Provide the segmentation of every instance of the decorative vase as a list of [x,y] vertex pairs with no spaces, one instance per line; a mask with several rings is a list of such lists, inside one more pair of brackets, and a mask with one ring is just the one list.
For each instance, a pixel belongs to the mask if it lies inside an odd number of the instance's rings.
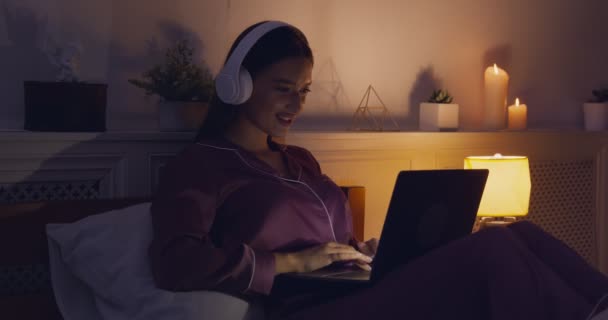
[[25,113],[24,130],[36,131],[77,132],[101,132],[106,130],[106,119],[107,85],[78,82],[56,82],[24,81],[24,95]]
[[159,104],[159,110],[158,114],[159,118],[159,130],[166,132],[197,131],[200,128],[207,114],[209,106],[207,102],[187,101],[161,101]]
[[459,104],[426,103],[420,103],[419,126],[420,130],[425,131],[457,131],[459,124]]
[[584,103],[583,107],[584,117],[584,124],[585,130],[590,131],[600,131],[608,129],[608,103]]

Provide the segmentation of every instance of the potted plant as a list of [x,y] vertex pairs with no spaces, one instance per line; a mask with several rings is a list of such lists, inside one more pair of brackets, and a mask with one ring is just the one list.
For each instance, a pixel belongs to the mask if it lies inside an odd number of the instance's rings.
[[80,80],[80,64],[82,49],[79,43],[73,42],[60,46],[49,44],[46,52],[50,62],[56,69],[56,81],[24,81],[24,96],[25,114],[24,129],[32,131],[53,131],[64,132],[87,131],[97,132],[106,130],[106,115],[107,85],[100,83],[87,83]]
[[452,103],[453,98],[447,90],[434,90],[428,101],[420,104],[419,124],[420,130],[427,131],[457,131],[459,123],[459,105]]
[[199,66],[192,61],[194,50],[186,40],[180,40],[174,46],[167,49],[163,63],[155,66],[143,73],[142,79],[128,79],[130,83],[145,90],[147,96],[154,95],[159,97],[159,130],[164,131],[189,131],[196,130],[202,123],[208,110],[208,104],[215,90],[213,78],[209,70],[205,65]]
[[608,127],[608,88],[591,91],[592,92],[593,98],[588,102],[583,104],[584,118],[584,123],[586,131],[597,131],[606,130]]

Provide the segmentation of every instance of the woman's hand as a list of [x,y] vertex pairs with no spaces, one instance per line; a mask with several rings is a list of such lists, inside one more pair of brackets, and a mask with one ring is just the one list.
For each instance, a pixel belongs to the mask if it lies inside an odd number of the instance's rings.
[[376,254],[378,246],[379,241],[375,238],[371,238],[365,242],[357,242],[357,249],[362,253],[368,256],[373,258]]
[[368,266],[372,259],[368,256],[358,251],[349,245],[332,242],[323,244],[300,251],[291,253],[275,253],[276,274],[291,272],[307,272],[319,269],[329,265],[334,262],[352,261],[359,266],[363,265]]

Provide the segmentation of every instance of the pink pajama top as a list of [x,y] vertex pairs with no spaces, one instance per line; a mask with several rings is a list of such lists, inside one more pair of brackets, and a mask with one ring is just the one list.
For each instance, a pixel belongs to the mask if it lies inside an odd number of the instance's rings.
[[177,291],[196,290],[215,290],[237,295],[268,295],[272,289],[275,273],[274,252],[288,252],[331,241],[347,243],[352,239],[351,213],[342,190],[328,177],[321,172],[319,164],[308,150],[298,147],[269,143],[283,156],[291,177],[282,177],[276,170],[247,151],[223,138],[207,138],[189,146],[167,164],[162,172],[158,191],[152,203],[151,212],[154,230],[154,238],[150,248],[151,268],[157,285],[164,289]]

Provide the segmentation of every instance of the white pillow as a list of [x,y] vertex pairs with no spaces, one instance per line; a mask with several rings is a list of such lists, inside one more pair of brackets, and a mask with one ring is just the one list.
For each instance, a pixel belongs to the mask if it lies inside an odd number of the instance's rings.
[[260,306],[250,305],[245,301],[223,293],[208,291],[184,292],[175,293],[159,289],[155,286],[149,266],[148,255],[148,248],[152,238],[152,226],[149,212],[150,202],[88,217],[72,224],[47,224],[52,283],[57,302],[65,320],[96,319],[198,319],[224,319],[228,320],[263,319],[263,313]]

